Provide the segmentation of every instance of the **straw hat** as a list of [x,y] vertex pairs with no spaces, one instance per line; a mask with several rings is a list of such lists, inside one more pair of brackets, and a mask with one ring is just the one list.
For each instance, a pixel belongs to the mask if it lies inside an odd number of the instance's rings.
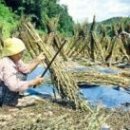
[[21,40],[17,38],[12,37],[14,38],[9,38],[4,41],[3,55],[4,56],[11,56],[19,53],[25,50],[26,48],[22,40]]

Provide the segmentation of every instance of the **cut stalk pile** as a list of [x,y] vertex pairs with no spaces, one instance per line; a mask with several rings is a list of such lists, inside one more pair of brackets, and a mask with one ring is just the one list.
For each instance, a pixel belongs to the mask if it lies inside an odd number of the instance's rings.
[[123,73],[119,74],[104,74],[97,72],[92,72],[88,71],[90,72],[73,72],[73,76],[74,76],[76,80],[79,85],[86,84],[92,85],[94,84],[98,84],[111,85],[115,85],[120,86],[126,88],[128,88],[129,84],[130,86],[130,81],[128,76],[123,76]]

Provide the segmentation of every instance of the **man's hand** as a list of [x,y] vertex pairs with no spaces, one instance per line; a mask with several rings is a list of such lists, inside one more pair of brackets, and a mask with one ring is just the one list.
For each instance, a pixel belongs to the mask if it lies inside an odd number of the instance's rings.
[[39,76],[35,78],[34,81],[34,85],[38,85],[42,84],[42,83],[44,80],[44,78]]

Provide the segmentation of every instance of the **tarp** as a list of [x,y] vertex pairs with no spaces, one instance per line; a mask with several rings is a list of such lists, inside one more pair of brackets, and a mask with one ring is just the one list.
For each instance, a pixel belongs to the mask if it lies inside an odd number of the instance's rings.
[[[38,95],[39,95],[39,94],[44,96],[44,97],[48,96],[46,97],[50,96],[53,96],[54,95],[53,92],[53,88],[54,88],[52,84],[43,83],[42,85],[38,86],[35,88],[29,88],[25,93],[25,94]],[[28,74],[27,79],[28,80],[34,79],[35,77],[40,76],[44,71],[46,69],[41,66],[39,66],[33,71],[31,72],[33,73]],[[44,77],[45,79],[50,78],[50,75],[49,70],[45,75]]]
[[108,108],[120,108],[129,107],[130,101],[130,94],[128,94],[125,90],[121,88],[121,90],[117,85],[117,89],[116,86],[104,85],[96,85],[91,87],[89,84],[89,86],[85,85],[87,86],[84,85],[84,86],[85,87],[80,89],[81,92],[84,96],[90,103],[90,104],[95,105],[97,105]]
[[[123,107],[128,108],[130,103],[130,94],[128,94],[130,91],[127,91],[122,88],[118,87],[119,86],[115,86],[109,85],[110,86],[102,85],[92,85],[94,86],[87,85],[83,85],[85,86],[80,86],[80,91],[84,97],[88,102],[93,105],[97,105],[102,106],[108,108],[121,108]],[[29,88],[27,92],[31,94],[38,94],[48,95],[52,96],[53,94],[53,85],[51,84],[43,84],[39,87],[34,89],[35,88]],[[84,71],[89,70],[87,71],[94,69],[98,71],[98,72],[105,73],[111,73],[115,74],[116,73],[120,73],[119,71],[110,69],[106,67],[107,68],[99,66],[94,66],[96,67],[83,67],[83,69],[79,67],[78,69],[74,68],[74,71]],[[44,68],[40,66],[41,67],[37,67],[32,73],[28,75],[28,80],[33,78],[39,75],[41,75],[44,70]],[[48,78],[49,76],[49,71],[45,76],[45,78]]]

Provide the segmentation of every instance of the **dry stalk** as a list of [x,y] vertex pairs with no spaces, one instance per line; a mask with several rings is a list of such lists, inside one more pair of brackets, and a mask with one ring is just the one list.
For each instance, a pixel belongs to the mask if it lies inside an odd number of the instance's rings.
[[[73,76],[75,77],[77,82],[80,84],[84,83],[85,84],[100,84],[111,85],[109,84],[114,85],[116,85],[121,86],[125,88],[128,87],[128,86],[130,82],[129,78],[127,77],[123,77],[123,73],[122,75],[120,74],[103,74],[93,71],[95,72],[91,71],[93,72],[73,72]],[[125,73],[124,74],[125,76]]]
[[[78,94],[79,90],[77,83],[73,77],[72,78],[72,74],[64,73],[63,70],[65,67],[65,65],[61,57],[58,56],[52,65],[50,71],[53,76],[52,76],[54,79],[54,83],[58,91],[62,98],[63,99],[67,101],[75,108],[86,109],[88,110],[90,108],[86,105],[88,104],[83,103],[84,101],[80,98]],[[55,53],[55,52],[52,46],[45,44],[40,37],[33,27],[30,23],[22,23],[22,30],[24,30],[24,33],[21,33],[21,37],[30,50],[34,50],[33,51],[37,56],[37,52],[36,50],[38,49],[39,52],[44,52],[45,56],[46,54],[47,61],[50,61],[54,55]],[[29,46],[26,44],[30,44]],[[48,64],[48,62],[45,63]],[[24,40],[23,38],[24,36]],[[36,47],[37,49],[35,49]]]

